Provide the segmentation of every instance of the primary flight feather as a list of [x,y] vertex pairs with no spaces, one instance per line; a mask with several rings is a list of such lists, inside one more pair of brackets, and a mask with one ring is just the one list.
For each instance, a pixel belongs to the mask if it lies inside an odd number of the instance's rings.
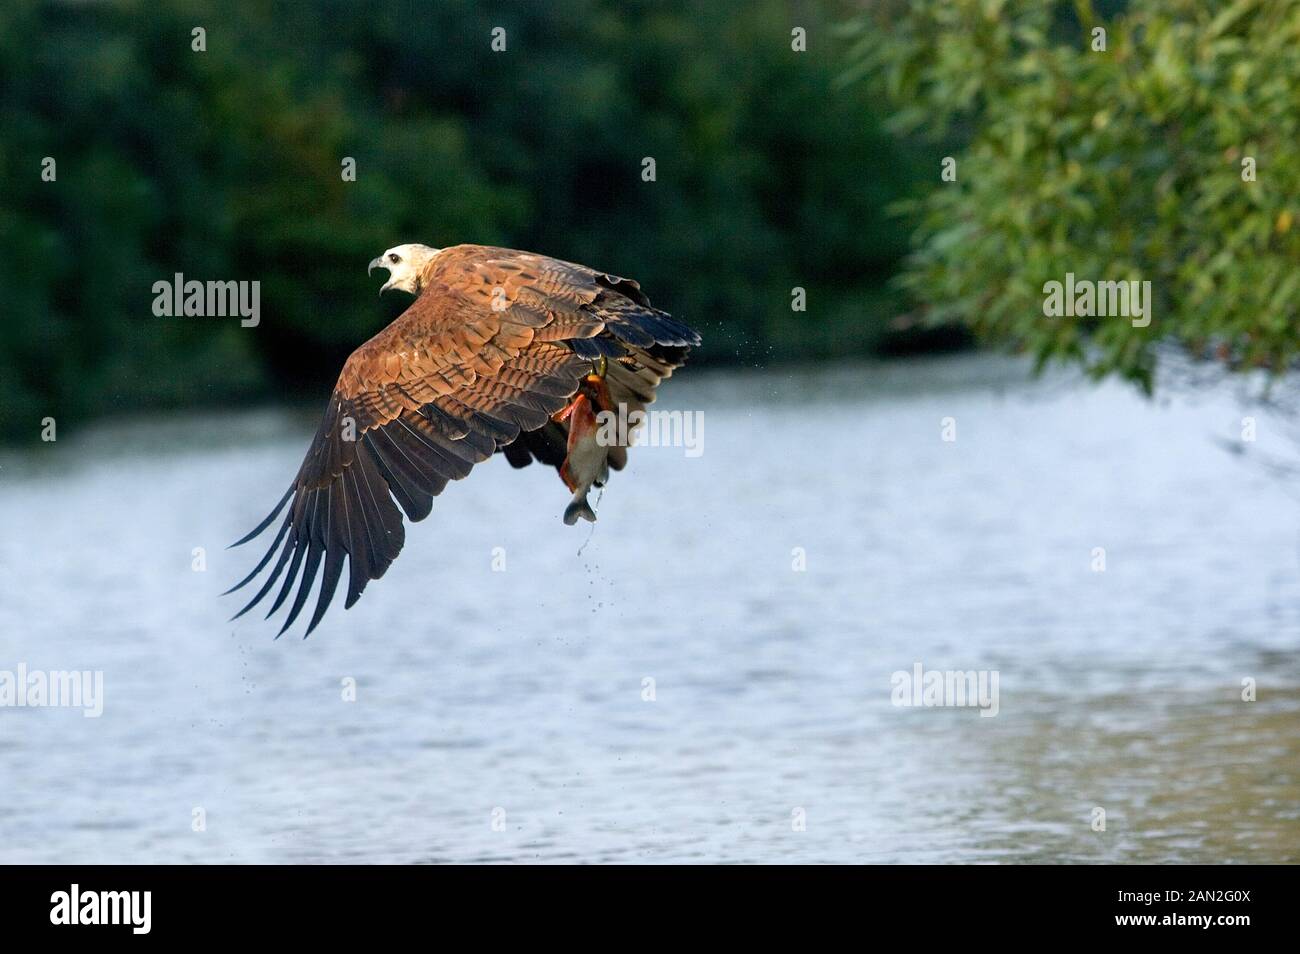
[[404,544],[403,511],[412,522],[425,518],[448,481],[465,477],[473,466],[500,450],[515,468],[537,461],[556,467],[574,496],[564,514],[565,523],[596,519],[585,494],[626,464],[626,443],[597,441],[596,415],[625,406],[629,416],[654,400],[656,389],[701,341],[697,333],[653,306],[635,281],[534,253],[476,245],[437,249],[412,243],[391,248],[369,265],[390,272],[380,292],[398,288],[417,296],[404,313],[348,357],[319,427],[296,477],[273,511],[235,547],[260,535],[285,512],[270,548],[254,570],[228,593],[250,583],[271,565],[267,578],[237,618],[267,597],[278,584],[267,618],[293,597],[281,634],[300,616],[318,574],[322,581],[307,635],[319,624],[348,565],[346,608],[353,606],[371,579],[381,578]]

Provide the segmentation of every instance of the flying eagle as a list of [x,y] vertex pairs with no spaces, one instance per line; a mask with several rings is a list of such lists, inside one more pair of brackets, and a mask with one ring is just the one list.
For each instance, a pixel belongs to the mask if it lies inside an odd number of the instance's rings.
[[628,434],[622,443],[598,440],[597,415],[625,405],[629,416],[654,400],[657,387],[701,340],[695,331],[652,306],[637,282],[534,253],[470,244],[441,249],[408,243],[388,249],[368,266],[390,272],[380,292],[398,288],[417,297],[397,319],[360,347],[346,361],[302,466],[276,508],[234,547],[258,537],[288,508],[266,556],[230,593],[253,581],[279,553],[267,579],[237,619],[266,597],[283,575],[267,619],[297,590],[280,635],[297,619],[323,566],[322,581],[307,635],[320,623],[348,563],[347,609],[356,603],[369,581],[381,577],[402,549],[405,537],[402,513],[414,522],[425,518],[448,481],[465,477],[474,465],[500,451],[517,469],[535,460],[556,467],[574,497],[563,515],[566,524],[596,517],[586,499],[587,490],[626,465]]

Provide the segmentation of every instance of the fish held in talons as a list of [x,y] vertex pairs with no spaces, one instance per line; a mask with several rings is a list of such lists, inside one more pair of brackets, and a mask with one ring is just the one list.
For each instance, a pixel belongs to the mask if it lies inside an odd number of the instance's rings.
[[568,422],[567,454],[559,474],[574,497],[564,511],[563,520],[566,525],[574,525],[580,517],[594,523],[597,515],[587,499],[591,487],[603,487],[608,478],[610,448],[598,440],[599,428],[597,417],[600,411],[609,409],[610,399],[603,378],[591,374],[584,382],[574,399],[556,418]]

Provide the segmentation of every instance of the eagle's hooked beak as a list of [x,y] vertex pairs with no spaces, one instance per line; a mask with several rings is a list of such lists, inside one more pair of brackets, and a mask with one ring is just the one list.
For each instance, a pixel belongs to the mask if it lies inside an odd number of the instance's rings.
[[[376,267],[387,269],[388,267],[384,261],[382,256],[378,256],[369,263],[366,274],[370,275]],[[391,269],[388,269],[390,272],[390,280],[384,283],[379,290],[380,296],[391,287]]]

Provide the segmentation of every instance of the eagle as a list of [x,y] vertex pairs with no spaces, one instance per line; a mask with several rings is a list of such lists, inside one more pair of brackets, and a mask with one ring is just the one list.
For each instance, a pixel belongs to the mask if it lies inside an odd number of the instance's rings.
[[517,469],[536,461],[556,468],[573,498],[564,513],[565,524],[596,517],[586,498],[590,486],[603,486],[610,470],[622,470],[634,433],[613,440],[597,426],[601,414],[626,408],[627,420],[642,420],[658,389],[701,340],[697,332],[653,306],[636,281],[542,254],[470,244],[439,249],[415,243],[392,247],[368,264],[390,273],[379,294],[396,289],[416,296],[400,317],[354,351],[344,365],[300,469],[272,512],[232,548],[254,540],[283,516],[271,545],[253,571],[226,593],[241,589],[272,566],[256,595],[233,618],[244,615],[280,585],[265,617],[269,618],[294,595],[279,637],[299,618],[318,574],[322,582],[304,639],[323,619],[347,565],[346,609],[353,607],[371,580],[381,578],[404,546],[403,514],[414,523],[424,519],[448,481],[464,478],[474,465],[500,452]]

